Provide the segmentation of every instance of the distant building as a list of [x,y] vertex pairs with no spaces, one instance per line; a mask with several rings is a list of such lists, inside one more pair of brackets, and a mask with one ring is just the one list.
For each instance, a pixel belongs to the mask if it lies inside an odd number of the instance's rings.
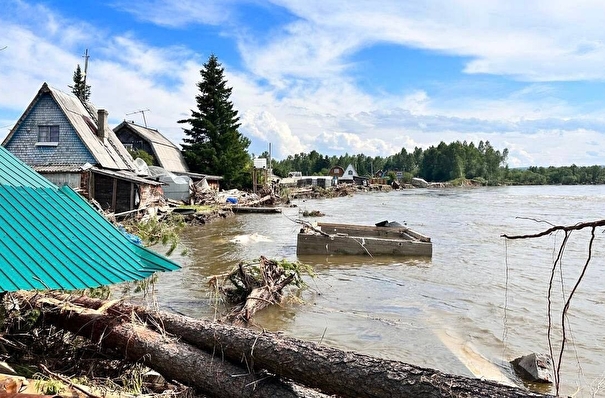
[[338,183],[348,183],[360,185],[368,185],[368,178],[359,176],[356,171],[353,165],[349,164],[345,170],[342,177],[338,178]]
[[345,174],[345,170],[340,166],[334,166],[328,171],[328,175],[337,178],[335,179],[340,179]]
[[349,164],[345,170],[344,170],[343,174],[339,179],[339,183],[354,183],[354,177],[358,176],[357,172],[352,164]]

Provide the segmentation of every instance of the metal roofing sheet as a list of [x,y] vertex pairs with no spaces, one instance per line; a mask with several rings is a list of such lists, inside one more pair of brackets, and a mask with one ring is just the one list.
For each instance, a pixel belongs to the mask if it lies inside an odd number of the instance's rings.
[[68,186],[60,188],[43,188],[0,186],[0,259],[3,264],[0,271],[0,291],[40,289],[82,289],[146,278],[154,272],[179,269],[177,264],[147,249],[134,244]]
[[146,278],[156,271],[178,270],[178,264],[146,248],[134,244],[79,195],[68,186],[58,188],[12,155],[4,148],[0,146],[0,292],[18,290],[41,289],[82,289]]
[[[45,178],[32,170],[23,162],[11,154],[2,146],[0,146],[0,185],[24,186],[35,187],[54,187],[55,185]],[[14,172],[18,170],[20,172]]]

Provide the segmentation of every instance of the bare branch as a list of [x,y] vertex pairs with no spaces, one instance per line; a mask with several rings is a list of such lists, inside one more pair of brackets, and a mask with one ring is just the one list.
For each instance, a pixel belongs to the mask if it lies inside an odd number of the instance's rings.
[[570,226],[554,226],[546,230],[535,234],[521,235],[509,235],[503,234],[500,236],[510,240],[515,239],[521,239],[536,238],[548,235],[554,232],[559,231],[563,231],[567,232],[576,230],[580,230],[586,228],[594,228],[598,227],[605,226],[605,220],[596,220],[598,221],[580,223]]

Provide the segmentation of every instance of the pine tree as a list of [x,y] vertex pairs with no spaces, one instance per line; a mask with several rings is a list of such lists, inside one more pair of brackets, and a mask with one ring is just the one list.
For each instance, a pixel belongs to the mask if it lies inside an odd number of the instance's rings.
[[185,137],[182,146],[182,152],[190,171],[203,174],[223,176],[222,186],[227,189],[247,187],[251,185],[250,157],[247,151],[251,141],[238,131],[240,125],[238,114],[229,98],[233,89],[227,87],[223,69],[213,53],[200,71],[203,80],[197,83],[199,93],[196,97],[197,110],[191,110],[191,117],[177,122],[187,124],[191,127],[184,129]]
[[73,75],[74,86],[68,86],[72,89],[72,93],[76,95],[81,101],[88,101],[90,94],[90,85],[85,84],[84,74],[83,76],[79,63]]

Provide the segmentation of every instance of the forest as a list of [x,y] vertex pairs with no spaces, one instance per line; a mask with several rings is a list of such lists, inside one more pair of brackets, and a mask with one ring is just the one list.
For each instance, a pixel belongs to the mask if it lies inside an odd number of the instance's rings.
[[[287,176],[289,171],[299,171],[304,175],[327,175],[331,167],[336,166],[346,167],[352,163],[359,176],[382,176],[394,180],[398,171],[402,174],[401,182],[408,183],[414,177],[419,177],[432,182],[450,182],[465,179],[474,181],[483,185],[556,185],[601,184],[605,183],[605,169],[600,165],[586,166],[539,167],[517,168],[510,169],[507,164],[508,149],[497,150],[487,141],[481,141],[477,144],[457,141],[447,144],[443,141],[436,146],[432,146],[424,150],[417,147],[410,153],[403,147],[399,153],[385,157],[373,157],[362,154],[354,155],[331,156],[323,155],[314,150],[310,152],[291,155],[282,160],[272,160],[273,173],[282,178]],[[260,157],[267,157],[269,153],[265,153]]]

